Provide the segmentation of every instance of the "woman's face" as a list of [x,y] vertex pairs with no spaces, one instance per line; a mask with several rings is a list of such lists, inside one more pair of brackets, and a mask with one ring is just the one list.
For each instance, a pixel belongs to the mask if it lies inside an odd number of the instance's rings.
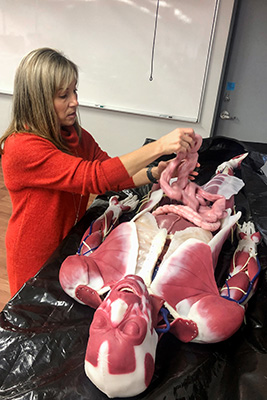
[[54,106],[59,122],[60,126],[72,126],[76,119],[76,110],[78,106],[77,93],[77,89],[76,87],[77,83],[75,79],[67,88],[66,90],[60,88],[56,93],[54,100]]

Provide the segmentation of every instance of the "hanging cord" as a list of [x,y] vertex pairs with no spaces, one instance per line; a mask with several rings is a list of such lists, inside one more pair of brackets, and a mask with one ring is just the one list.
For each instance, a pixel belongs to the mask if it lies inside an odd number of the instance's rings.
[[157,0],[157,4],[155,20],[154,32],[153,39],[152,49],[151,62],[150,76],[149,79],[151,82],[153,79],[153,74],[154,60],[155,44],[156,38],[157,26],[159,10],[159,0]]

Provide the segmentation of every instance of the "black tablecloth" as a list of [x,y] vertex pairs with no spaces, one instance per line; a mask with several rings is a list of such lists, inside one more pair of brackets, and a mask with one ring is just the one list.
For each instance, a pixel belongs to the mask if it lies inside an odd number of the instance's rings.
[[[246,313],[246,321],[234,336],[223,342],[215,344],[205,344],[183,343],[170,334],[165,334],[159,342],[157,350],[155,372],[149,388],[133,399],[160,400],[195,400],[199,399],[220,400],[262,400],[267,398],[267,312],[267,179],[260,169],[267,156],[267,144],[243,142],[230,139],[216,137],[203,140],[199,158],[201,165],[197,182],[203,185],[213,174],[218,164],[248,150],[250,155],[243,162],[240,174],[246,185],[236,197],[236,207],[243,212],[242,220],[252,219],[263,238],[258,248],[259,258],[262,269],[257,292],[250,301]],[[76,253],[81,237],[91,222],[103,213],[108,204],[108,200],[113,192],[97,198],[84,217],[73,229],[36,276],[27,283],[6,305],[0,316],[0,399],[27,399],[102,400],[108,398],[95,387],[85,375],[83,366],[90,325],[95,311],[89,307],[79,304],[65,294],[61,288],[58,279],[58,273],[62,262],[68,255]],[[218,263],[216,277],[218,284],[223,279],[233,252],[233,246],[227,241],[223,247]],[[149,189],[148,185],[131,191],[141,198]],[[124,214],[121,220],[129,219],[132,215]],[[121,197],[127,196],[125,192],[120,192]]]

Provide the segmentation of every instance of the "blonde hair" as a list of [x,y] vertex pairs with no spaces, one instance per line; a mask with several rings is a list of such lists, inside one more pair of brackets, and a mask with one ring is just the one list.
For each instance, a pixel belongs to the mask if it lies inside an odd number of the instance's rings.
[[[55,50],[48,48],[41,48],[31,52],[23,58],[16,72],[14,86],[12,117],[10,125],[0,140],[1,150],[3,154],[3,146],[6,139],[10,134],[21,132],[29,132],[49,140],[53,143],[60,149],[67,152],[68,150],[61,137],[59,124],[53,101],[56,93],[61,88],[65,91],[70,84],[74,80],[78,81],[78,67],[61,53]],[[80,124],[76,121],[74,125],[77,131],[80,136]]]

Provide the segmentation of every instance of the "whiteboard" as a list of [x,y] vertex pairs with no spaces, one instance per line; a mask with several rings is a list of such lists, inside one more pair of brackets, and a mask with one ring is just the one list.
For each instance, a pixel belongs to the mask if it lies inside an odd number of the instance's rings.
[[[39,47],[50,47],[60,50],[78,65],[80,73],[78,91],[80,105],[138,114],[195,122],[199,121],[208,68],[219,0],[168,0],[159,2],[158,15],[156,20],[157,0],[0,0],[0,93],[12,93],[15,71],[22,57],[32,50]],[[153,68],[153,80],[149,79]],[[153,37],[155,41],[153,54]]]

